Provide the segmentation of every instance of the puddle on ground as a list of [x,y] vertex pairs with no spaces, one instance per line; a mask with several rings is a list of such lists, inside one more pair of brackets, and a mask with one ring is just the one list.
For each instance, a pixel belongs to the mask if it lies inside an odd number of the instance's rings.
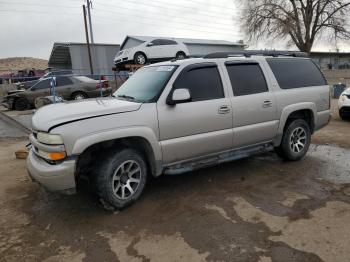
[[308,153],[308,157],[314,158],[321,162],[319,168],[320,168],[318,174],[320,179],[323,179],[335,184],[346,184],[350,183],[350,150],[335,146],[325,145],[311,145]]

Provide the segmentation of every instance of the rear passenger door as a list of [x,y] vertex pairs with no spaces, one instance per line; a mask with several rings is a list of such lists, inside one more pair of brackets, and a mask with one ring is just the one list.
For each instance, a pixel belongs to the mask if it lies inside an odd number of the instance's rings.
[[277,133],[278,124],[277,117],[277,109],[276,100],[274,94],[269,91],[269,87],[262,68],[258,62],[239,62],[233,61],[225,63],[232,92],[231,100],[233,109],[233,133],[234,137],[233,144],[235,148],[243,147],[273,140]]
[[[163,153],[163,160],[167,164],[232,149],[232,110],[230,100],[227,92],[224,88],[219,71],[216,63],[202,63],[185,67],[175,81],[171,89],[188,89],[191,95],[191,101],[173,106],[167,105],[165,97],[159,100],[157,104],[161,144]],[[170,91],[166,96],[171,96],[173,91]]]

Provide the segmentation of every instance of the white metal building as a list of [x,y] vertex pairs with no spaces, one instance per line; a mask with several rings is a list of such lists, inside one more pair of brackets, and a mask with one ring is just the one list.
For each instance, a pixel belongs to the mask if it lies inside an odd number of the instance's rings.
[[[81,74],[90,74],[90,66],[89,62],[87,44],[85,43],[54,43],[49,60],[49,67],[56,69],[71,69],[74,73]],[[114,60],[115,54],[120,50],[120,45],[114,44],[95,44],[91,45],[92,59],[94,74],[113,74],[112,69],[114,65]]]
[[127,36],[121,45],[120,50],[134,47],[139,45],[147,41],[151,41],[155,39],[167,39],[174,40],[178,42],[181,42],[185,44],[189,50],[191,56],[197,56],[204,55],[215,52],[228,51],[233,51],[244,50],[245,46],[243,42],[233,42],[222,40],[193,39],[185,38],[160,37],[147,36]]

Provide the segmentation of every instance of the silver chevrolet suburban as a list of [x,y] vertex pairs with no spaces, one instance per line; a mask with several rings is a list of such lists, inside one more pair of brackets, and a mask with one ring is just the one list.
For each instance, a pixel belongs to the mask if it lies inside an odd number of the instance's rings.
[[304,53],[282,52],[248,52],[217,53],[201,58],[172,61],[146,66],[139,70],[114,93],[113,97],[93,99],[50,105],[38,110],[33,117],[33,132],[30,136],[31,148],[27,161],[27,167],[31,178],[50,190],[57,191],[75,192],[76,185],[81,178],[88,178],[96,193],[104,206],[120,209],[132,203],[139,198],[145,187],[147,179],[165,174],[174,175],[273,150],[285,160],[296,161],[304,157],[308,150],[313,133],[328,124],[330,117],[330,89],[324,77],[317,66]]

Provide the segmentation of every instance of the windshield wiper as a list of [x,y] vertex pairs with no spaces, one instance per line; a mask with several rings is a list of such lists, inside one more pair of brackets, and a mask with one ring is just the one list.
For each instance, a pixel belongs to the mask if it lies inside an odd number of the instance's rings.
[[133,100],[134,102],[135,98],[134,97],[126,95],[118,95],[118,97],[130,100]]

